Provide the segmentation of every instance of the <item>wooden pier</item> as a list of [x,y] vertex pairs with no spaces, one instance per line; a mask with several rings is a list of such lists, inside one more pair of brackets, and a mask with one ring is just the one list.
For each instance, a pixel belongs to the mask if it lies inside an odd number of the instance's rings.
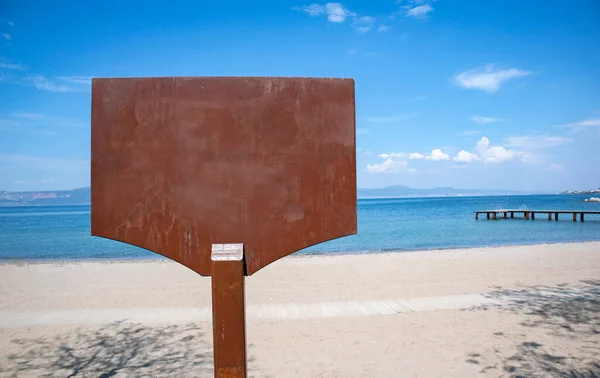
[[495,220],[501,217],[507,219],[509,215],[512,220],[515,216],[515,214],[522,214],[524,218],[534,220],[537,213],[538,214],[547,214],[547,219],[551,221],[553,217],[556,222],[559,218],[559,214],[572,214],[573,222],[577,222],[577,217],[582,223],[585,219],[585,214],[600,214],[600,211],[570,210],[543,210],[517,209],[519,210],[511,209],[501,209],[497,210],[487,210],[475,211],[475,219],[479,220],[479,214],[486,214],[487,219],[493,219]]

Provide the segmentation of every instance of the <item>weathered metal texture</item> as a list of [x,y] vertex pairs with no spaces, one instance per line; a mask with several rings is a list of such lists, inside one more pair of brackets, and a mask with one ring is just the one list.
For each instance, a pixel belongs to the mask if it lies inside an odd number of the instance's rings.
[[213,244],[212,264],[212,301],[213,323],[214,377],[219,378],[231,378],[246,377],[247,373],[245,317],[245,298],[243,252],[243,245],[233,246],[234,254],[223,250],[217,251]]
[[356,233],[355,99],[353,79],[195,77],[191,78],[148,78],[94,79],[92,85],[92,157],[91,168],[92,234],[132,244],[166,256],[205,276],[211,274],[210,245],[220,243],[243,243],[245,251],[245,274],[250,275],[272,262],[293,252],[324,241]]

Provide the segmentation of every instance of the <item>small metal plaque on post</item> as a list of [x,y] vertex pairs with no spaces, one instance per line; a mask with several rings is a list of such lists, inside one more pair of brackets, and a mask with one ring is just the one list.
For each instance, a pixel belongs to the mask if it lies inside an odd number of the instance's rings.
[[356,156],[354,79],[257,77],[167,77],[161,78],[92,79],[91,218],[92,235],[128,243],[160,254],[180,263],[201,275],[212,277],[215,376],[245,377],[244,278],[291,253],[322,242],[356,233]]
[[235,244],[213,244],[211,252],[211,261],[239,261],[243,259],[243,244],[239,243]]

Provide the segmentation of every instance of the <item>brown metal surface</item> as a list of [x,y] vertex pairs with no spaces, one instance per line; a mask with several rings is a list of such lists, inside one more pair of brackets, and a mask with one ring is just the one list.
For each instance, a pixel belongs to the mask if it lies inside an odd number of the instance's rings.
[[215,371],[213,375],[217,378],[239,378],[246,377],[247,370],[246,357],[245,306],[244,279],[244,268],[242,259],[237,261],[214,261],[211,274],[212,288],[213,334],[214,365]]
[[166,256],[205,276],[211,274],[210,252],[212,243],[243,243],[245,248],[246,274],[251,275],[268,264],[290,253],[321,242],[356,233],[356,181],[354,81],[349,79],[273,78],[150,78],[94,79],[92,86],[92,163],[91,170],[92,234],[132,244]]

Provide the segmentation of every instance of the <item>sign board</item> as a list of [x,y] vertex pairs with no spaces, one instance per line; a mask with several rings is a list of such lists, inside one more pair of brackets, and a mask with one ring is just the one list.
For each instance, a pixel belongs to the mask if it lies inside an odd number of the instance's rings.
[[251,275],[270,263],[295,251],[332,239],[356,233],[355,91],[353,79],[230,77],[166,77],[162,78],[120,78],[92,79],[91,222],[92,234],[138,246],[170,258],[205,276],[211,275],[211,253],[213,244],[243,244],[244,274]]

